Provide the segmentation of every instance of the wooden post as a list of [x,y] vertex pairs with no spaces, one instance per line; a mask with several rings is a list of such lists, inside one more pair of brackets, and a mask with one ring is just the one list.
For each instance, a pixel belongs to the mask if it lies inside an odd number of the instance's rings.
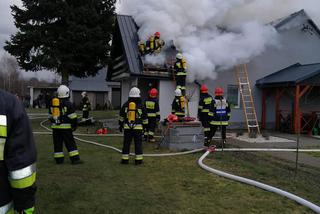
[[261,123],[261,128],[264,129],[266,128],[266,105],[267,93],[267,89],[263,89],[262,92],[262,108]]

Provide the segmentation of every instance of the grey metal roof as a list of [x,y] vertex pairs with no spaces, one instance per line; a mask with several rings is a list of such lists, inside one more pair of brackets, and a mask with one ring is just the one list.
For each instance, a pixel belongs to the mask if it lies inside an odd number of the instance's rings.
[[289,86],[294,86],[299,84],[303,84],[320,85],[320,81],[312,81],[320,75],[320,63],[312,64],[302,65],[299,63],[297,63],[279,71],[260,79],[256,81],[256,86],[259,87],[268,87]]
[[124,15],[117,15],[117,21],[122,39],[124,51],[129,68],[130,73],[137,74],[142,74],[143,72],[141,67],[139,54],[138,45],[137,45],[139,41],[138,32],[138,28],[132,16]]
[[302,10],[296,12],[289,15],[289,16],[281,18],[270,23],[277,29],[278,29],[284,26],[289,23],[294,19],[298,18],[299,17],[305,17],[308,23],[314,28],[316,32],[320,35],[320,30],[319,28],[313,21],[305,11],[305,10],[302,9]]
[[112,82],[108,84],[105,80],[106,73],[106,69],[101,69],[96,76],[92,77],[82,78],[78,78],[73,76],[70,78],[70,82],[69,87],[72,91],[82,91],[101,92],[106,92],[111,90],[111,88],[116,87],[120,87],[120,83],[116,83]]

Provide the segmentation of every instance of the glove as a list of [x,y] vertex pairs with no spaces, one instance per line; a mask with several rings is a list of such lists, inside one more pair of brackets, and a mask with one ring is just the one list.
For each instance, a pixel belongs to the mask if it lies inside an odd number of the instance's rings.
[[122,134],[123,130],[123,126],[119,126],[119,130]]

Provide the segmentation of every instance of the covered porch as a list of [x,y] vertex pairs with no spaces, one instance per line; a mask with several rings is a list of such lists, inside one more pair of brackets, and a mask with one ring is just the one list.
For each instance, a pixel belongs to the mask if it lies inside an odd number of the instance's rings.
[[[271,116],[267,114],[267,108],[274,107],[275,109],[275,129],[281,131],[296,133],[304,133],[311,134],[315,131],[319,132],[320,108],[320,63],[304,65],[298,63],[289,67],[257,80],[256,86],[262,90],[262,101],[261,124],[262,129],[266,129],[267,118]],[[275,98],[273,106],[269,105],[267,107],[267,100],[271,97]]]

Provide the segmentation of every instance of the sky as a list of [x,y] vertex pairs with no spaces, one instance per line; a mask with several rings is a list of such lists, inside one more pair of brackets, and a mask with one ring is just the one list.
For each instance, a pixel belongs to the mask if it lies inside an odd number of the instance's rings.
[[[22,4],[20,0],[0,0],[0,52],[0,56],[1,58],[4,54],[8,54],[3,48],[4,44],[5,46],[5,41],[10,39],[10,35],[14,34],[16,31],[13,18],[11,14],[11,10],[10,5],[16,4],[15,5],[21,6]],[[33,72],[29,72],[21,71],[23,77],[28,78],[36,77],[40,80],[45,80],[50,81],[55,80],[56,76],[56,74],[52,72],[47,71]]]

